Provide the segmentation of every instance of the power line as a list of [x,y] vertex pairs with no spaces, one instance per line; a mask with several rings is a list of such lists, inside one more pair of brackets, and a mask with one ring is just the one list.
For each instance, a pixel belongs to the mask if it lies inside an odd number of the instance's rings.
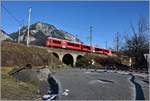
[[2,6],[9,15],[19,24],[20,24],[20,21],[8,10],[3,4]]
[[[24,25],[24,19],[21,21],[20,21],[7,9],[3,4],[2,6],[7,13],[19,26],[18,39],[18,43],[20,43],[20,33],[21,35],[20,30],[21,26]],[[22,22],[23,20],[23,24]]]

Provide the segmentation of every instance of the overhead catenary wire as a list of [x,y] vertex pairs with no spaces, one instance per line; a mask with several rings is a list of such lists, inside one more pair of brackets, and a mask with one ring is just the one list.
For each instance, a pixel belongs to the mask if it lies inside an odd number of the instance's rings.
[[20,25],[21,23],[21,21],[20,21],[8,10],[5,6],[1,4],[1,7],[4,8],[5,11],[13,18],[16,23]]

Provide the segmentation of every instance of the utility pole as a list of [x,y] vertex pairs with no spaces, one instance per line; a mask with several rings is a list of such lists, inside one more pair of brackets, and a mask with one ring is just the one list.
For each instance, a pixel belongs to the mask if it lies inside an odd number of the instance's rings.
[[92,26],[90,26],[90,46],[92,46]]
[[[90,26],[90,47],[92,48],[92,28],[94,27]],[[90,59],[90,64],[92,69],[92,50],[91,50],[90,54],[91,52],[90,56],[91,54]]]
[[77,33],[75,36],[75,41],[77,41],[78,37]]
[[149,50],[148,54],[144,54],[145,59],[147,60],[148,66],[148,72],[150,68],[150,34],[149,32],[148,45],[149,43],[148,50]]
[[30,26],[30,22],[31,12],[31,8],[29,8],[29,12],[28,25],[28,30],[27,37],[27,41],[26,45],[29,46],[29,34],[30,30],[29,32]]
[[107,39],[106,41],[106,50],[107,48]]
[[120,36],[119,32],[117,32],[115,38],[116,44],[115,42],[116,46],[116,48],[115,46],[117,53],[119,51],[120,43]]
[[[53,46],[51,46],[51,67],[53,71],[53,66],[54,68],[53,63],[53,54],[52,49],[53,51]],[[53,43],[53,40],[50,40],[50,43]],[[54,33],[51,33],[51,38],[53,35],[52,34]]]
[[20,27],[19,25],[19,29],[18,38],[18,43],[20,43]]

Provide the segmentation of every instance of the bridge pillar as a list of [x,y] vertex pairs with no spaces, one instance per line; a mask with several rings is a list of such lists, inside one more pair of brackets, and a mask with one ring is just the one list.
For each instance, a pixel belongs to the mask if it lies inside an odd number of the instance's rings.
[[62,61],[63,63],[63,58],[64,54],[60,53],[59,55],[61,63]]
[[72,55],[74,60],[73,65],[74,68],[76,65],[77,59],[76,61],[77,55],[75,54],[73,55]]

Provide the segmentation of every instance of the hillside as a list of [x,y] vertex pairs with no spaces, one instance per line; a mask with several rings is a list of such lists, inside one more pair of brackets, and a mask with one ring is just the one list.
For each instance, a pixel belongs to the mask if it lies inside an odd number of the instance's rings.
[[[7,42],[3,41],[5,42],[2,42],[1,49],[1,65],[4,66],[10,66],[23,65],[28,64],[28,63],[33,65],[36,66],[43,66],[45,64],[51,65],[51,56],[53,56],[44,49],[32,47],[29,47],[29,48],[24,45],[15,43]],[[53,61],[53,64],[58,65],[62,65],[62,63],[54,56],[52,57]]]
[[[46,50],[42,48],[30,47],[26,47],[25,45],[21,44],[14,43],[10,42],[3,41],[1,47],[1,60],[2,70],[1,68],[2,74],[1,73],[2,80],[1,78],[2,84],[1,82],[2,91],[1,96],[2,100],[33,100],[41,98],[41,96],[47,92],[47,88],[44,86],[48,83],[44,83],[47,81],[43,81],[43,80],[47,80],[47,75],[46,77],[45,72],[48,72],[47,69],[51,69],[53,66],[56,70],[56,68],[63,68],[65,65],[54,56],[46,51]],[[26,69],[19,71],[19,74],[17,71],[17,77],[13,76],[13,77],[9,75],[10,71],[16,70],[21,68],[22,65],[26,66],[25,65],[28,64],[33,64],[31,65],[35,68],[31,69]],[[46,69],[40,68],[44,66],[44,65],[48,65],[48,68]],[[53,59],[53,63],[51,66],[51,59]],[[42,81],[39,80],[41,80],[42,78]]]
[[5,30],[0,30],[0,40],[12,40],[12,38],[8,35],[9,34],[4,31]]
[[[66,32],[67,31],[57,29],[55,26],[47,23],[41,22],[37,22],[33,24],[30,27],[30,32],[29,36],[30,34],[29,40],[30,38],[30,43],[37,45],[42,45],[44,44],[47,37],[52,37],[60,39],[63,39],[71,41],[79,42],[80,40],[76,38],[73,34]],[[22,43],[26,42],[27,33],[28,29],[27,26],[23,26],[20,31],[20,35],[20,39]],[[17,32],[12,33],[11,32],[10,37],[14,38],[12,39],[16,41],[18,40],[18,32],[19,34],[18,30]]]

